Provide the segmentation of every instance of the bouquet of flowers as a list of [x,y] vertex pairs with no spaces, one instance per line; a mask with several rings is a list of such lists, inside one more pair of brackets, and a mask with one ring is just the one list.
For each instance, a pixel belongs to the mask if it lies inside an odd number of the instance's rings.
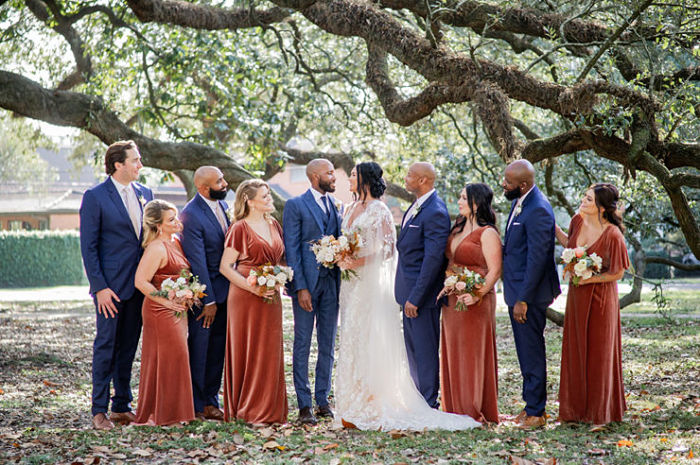
[[465,267],[454,267],[446,272],[446,278],[444,282],[444,287],[439,296],[446,295],[456,295],[458,298],[455,308],[458,311],[465,311],[469,308],[458,297],[468,294],[474,295],[479,288],[484,285],[485,280],[480,274]]
[[[150,294],[153,296],[163,297],[171,301],[182,304],[189,309],[195,305],[201,305],[201,298],[205,296],[206,285],[199,283],[199,277],[195,276],[187,269],[181,269],[180,276],[176,279],[168,278],[162,282],[160,290],[155,291]],[[176,317],[181,317],[186,312],[175,312]]]
[[564,264],[564,274],[569,273],[572,277],[572,281],[574,285],[578,285],[581,279],[587,279],[601,271],[602,267],[602,258],[594,253],[588,254],[585,247],[578,247],[574,248],[567,248],[563,250],[560,263]]
[[[318,240],[311,243],[311,248],[318,263],[328,268],[332,268],[339,260],[356,258],[358,250],[363,246],[363,240],[359,231],[356,230],[348,234],[344,233],[336,239],[333,235],[324,236]],[[341,279],[348,279],[357,276],[357,271],[348,269],[341,272]]]
[[[265,264],[258,266],[250,270],[248,277],[246,278],[249,285],[254,286],[256,285],[264,288],[267,290],[274,289],[278,289],[293,279],[294,272],[291,267],[280,265],[272,265],[270,262]],[[272,303],[278,294],[272,299],[263,297],[263,300],[268,303]]]

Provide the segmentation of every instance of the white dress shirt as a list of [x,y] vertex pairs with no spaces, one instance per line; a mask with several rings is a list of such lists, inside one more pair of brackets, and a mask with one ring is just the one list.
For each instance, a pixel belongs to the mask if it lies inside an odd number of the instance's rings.
[[422,205],[435,191],[435,189],[431,189],[430,191],[423,195],[414,202],[409,209],[405,215],[404,220],[402,224],[402,229],[406,225],[411,218],[417,213]]
[[327,202],[328,202],[328,207],[330,208],[331,203],[331,199],[329,198],[327,194],[322,194],[315,189],[311,187],[311,191],[313,195],[316,202],[324,213],[328,215],[328,211],[326,208],[322,199],[324,197],[325,197]]
[[527,196],[534,190],[534,184],[527,192],[518,199],[513,209],[513,213],[510,218],[508,224],[506,228],[506,231],[510,227],[515,217],[516,217],[515,212],[518,208],[518,206],[522,205],[522,204]]

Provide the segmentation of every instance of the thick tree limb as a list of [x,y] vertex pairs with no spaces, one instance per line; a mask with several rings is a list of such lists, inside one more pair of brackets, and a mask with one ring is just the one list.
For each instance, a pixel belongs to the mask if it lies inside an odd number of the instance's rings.
[[268,10],[254,10],[243,8],[229,9],[180,1],[136,0],[129,0],[128,3],[135,14],[142,22],[153,22],[167,24],[172,24],[204,30],[239,29],[257,27],[280,22],[291,14],[290,10],[276,7]]
[[700,264],[687,264],[663,257],[651,256],[646,256],[644,260],[647,263],[654,263],[668,265],[672,267],[686,271],[700,271]]

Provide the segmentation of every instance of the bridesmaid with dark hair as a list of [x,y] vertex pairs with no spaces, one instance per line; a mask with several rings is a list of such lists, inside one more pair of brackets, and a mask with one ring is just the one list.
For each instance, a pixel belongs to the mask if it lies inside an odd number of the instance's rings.
[[486,184],[474,183],[466,186],[462,191],[458,200],[459,214],[449,236],[445,253],[449,261],[448,267],[465,267],[482,275],[486,283],[476,292],[476,296],[467,295],[459,298],[469,307],[466,311],[456,311],[457,296],[450,295],[446,306],[442,310],[441,335],[441,388],[443,409],[448,412],[468,415],[480,422],[498,423],[497,355],[496,351],[495,318],[496,300],[494,285],[501,275],[502,263],[502,247],[499,233],[495,225],[495,214],[491,206],[493,192]]
[[594,253],[602,258],[602,272],[582,281],[576,286],[570,281],[567,299],[563,337],[559,398],[559,419],[563,422],[579,422],[599,424],[621,421],[626,407],[623,384],[621,358],[621,329],[617,282],[630,265],[623,235],[622,220],[617,212],[618,190],[613,184],[599,183],[591,186],[585,193],[578,212],[571,220],[568,235],[557,226],[556,231],[558,241],[567,248],[584,247],[589,255]]

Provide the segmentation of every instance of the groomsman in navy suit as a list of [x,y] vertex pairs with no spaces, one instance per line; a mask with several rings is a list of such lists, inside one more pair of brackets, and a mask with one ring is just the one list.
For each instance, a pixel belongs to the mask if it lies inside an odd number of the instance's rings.
[[440,319],[441,307],[436,300],[443,286],[445,266],[445,250],[450,228],[450,219],[445,204],[434,189],[436,174],[432,164],[419,161],[411,166],[405,178],[406,189],[417,198],[404,215],[401,230],[397,238],[398,262],[395,283],[395,299],[403,310],[404,337],[412,379],[428,404],[435,409],[439,406],[437,399],[439,387],[439,359]]
[[503,277],[505,302],[508,306],[517,354],[523,379],[522,397],[526,404],[524,409],[515,419],[522,428],[537,428],[545,425],[546,383],[546,360],[544,334],[546,319],[546,309],[560,292],[554,254],[555,230],[555,220],[551,205],[535,185],[535,169],[528,160],[517,160],[506,167],[502,185],[506,198],[513,201],[506,228],[503,252]]
[[[103,182],[85,192],[80,209],[80,230],[81,252],[92,295],[96,306],[96,334],[93,347],[92,380],[92,406],[93,426],[101,431],[114,428],[114,422],[127,424],[135,419],[129,403],[133,400],[130,384],[131,370],[140,335],[142,323],[141,312],[143,294],[134,288],[135,272],[143,251],[141,246],[143,205],[153,199],[152,190],[135,182],[143,165],[137,146],[133,141],[120,141],[108,146],[105,157],[105,171],[109,177]],[[107,417],[110,393],[110,381],[114,388],[111,417]]]
[[225,352],[227,321],[227,299],[230,281],[219,272],[219,266],[224,247],[225,236],[229,226],[229,221],[226,214],[227,206],[225,200],[228,185],[219,169],[212,166],[202,166],[195,171],[194,183],[198,192],[182,211],[183,234],[181,244],[193,272],[206,287],[202,308],[196,308],[188,314],[188,344],[195,411],[197,418],[206,419],[223,420],[224,416],[219,406],[218,394],[221,386]]
[[338,238],[341,228],[341,216],[334,198],[329,194],[335,191],[335,173],[333,165],[327,159],[314,159],[307,166],[306,172],[312,187],[300,196],[290,199],[285,206],[283,218],[283,232],[287,264],[294,269],[294,280],[287,286],[293,302],[294,323],[293,377],[299,408],[299,421],[303,424],[317,424],[317,419],[311,409],[312,403],[308,366],[312,334],[315,322],[317,334],[318,356],[315,374],[315,390],[314,395],[317,407],[316,415],[331,418],[333,414],[328,404],[328,397],[331,387],[331,374],[334,361],[334,345],[336,336],[339,302],[340,273],[337,267],[329,268],[319,266],[310,247],[310,242],[331,234]]

